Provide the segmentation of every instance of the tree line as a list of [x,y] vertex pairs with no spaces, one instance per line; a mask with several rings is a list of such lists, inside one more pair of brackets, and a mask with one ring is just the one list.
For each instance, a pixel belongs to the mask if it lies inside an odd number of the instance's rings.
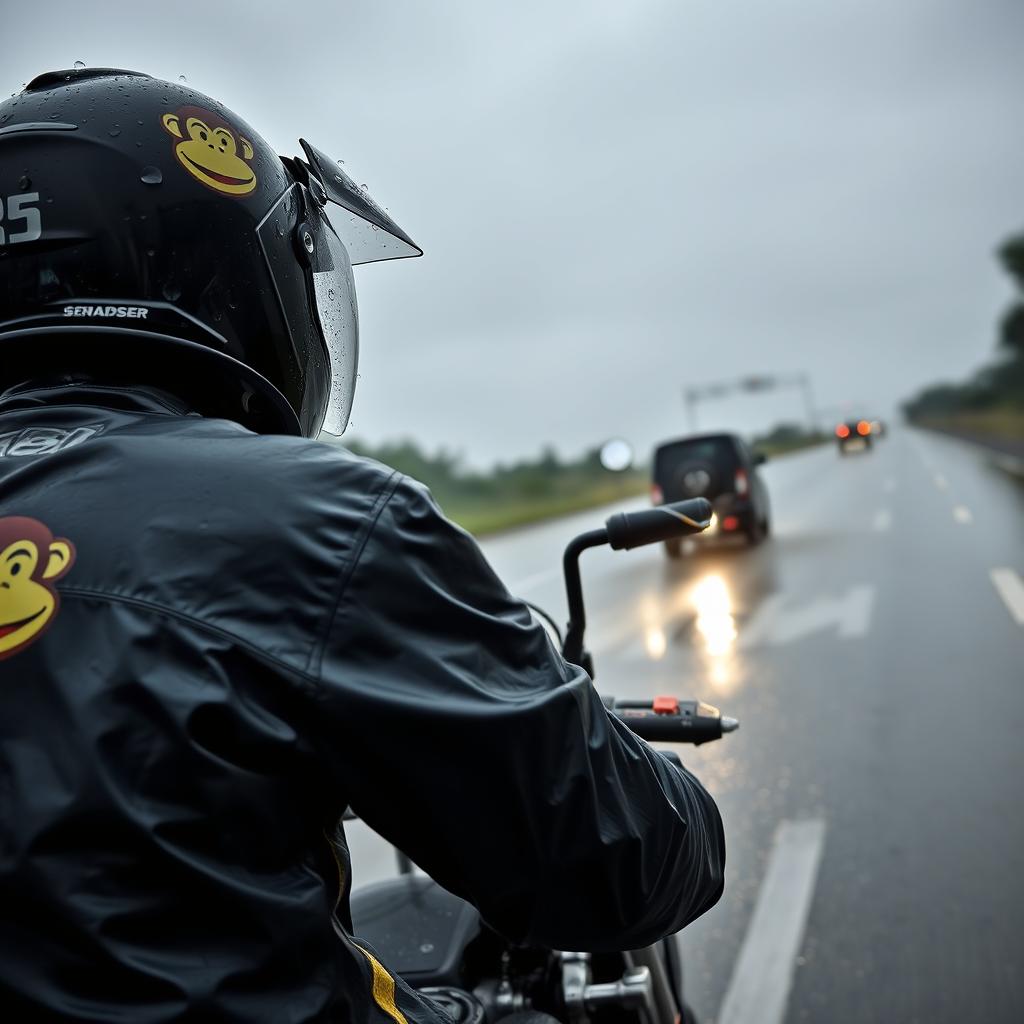
[[966,413],[1024,413],[1024,233],[1008,239],[997,251],[998,261],[1014,282],[1017,295],[999,322],[995,359],[964,382],[942,383],[927,387],[904,404],[904,410],[910,420],[945,419]]

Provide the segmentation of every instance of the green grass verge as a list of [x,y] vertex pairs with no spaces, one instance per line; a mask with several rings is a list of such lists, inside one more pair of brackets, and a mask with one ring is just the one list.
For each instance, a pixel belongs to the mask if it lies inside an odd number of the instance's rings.
[[[488,500],[474,501],[456,496],[446,497],[437,495],[446,515],[469,532],[479,537],[610,504],[621,500],[646,494],[649,488],[648,473],[631,473],[623,477],[612,477],[600,482],[582,484],[570,493],[559,492],[554,494],[518,497],[499,502]],[[828,442],[831,438],[821,435],[780,443],[757,445],[757,449],[771,458],[780,457]]]
[[757,442],[753,445],[754,449],[770,458],[777,457],[814,447],[830,442],[832,438],[828,435],[821,434],[813,436],[807,436],[779,442]]
[[1024,410],[1012,409],[996,409],[986,411],[957,413],[941,417],[922,417],[914,420],[915,424],[927,428],[960,432],[998,439],[1024,439]]
[[646,477],[634,477],[623,480],[614,480],[584,487],[573,493],[511,499],[501,503],[479,503],[461,502],[455,499],[442,503],[445,514],[475,536],[486,535],[609,504],[646,493],[648,486]]

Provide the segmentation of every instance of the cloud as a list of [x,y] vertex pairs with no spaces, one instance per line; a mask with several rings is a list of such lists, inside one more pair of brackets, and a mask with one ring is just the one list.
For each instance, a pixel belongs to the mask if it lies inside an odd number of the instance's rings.
[[[1007,288],[991,255],[1000,238],[1024,225],[1018,201],[1024,163],[1018,128],[1024,69],[1018,52],[1024,9],[1008,0],[843,1],[726,5],[711,0],[486,4],[475,1],[310,3],[262,20],[246,5],[178,4],[174,18],[128,3],[105,4],[103,22],[77,4],[57,3],[47,34],[9,56],[10,88],[44,68],[80,59],[178,76],[225,101],[288,154],[300,133],[340,158],[427,251],[422,261],[359,269],[364,369],[353,417],[356,433],[375,439],[404,434],[463,448],[476,461],[528,452],[551,440],[569,452],[616,432],[643,447],[683,428],[682,384],[755,372],[809,372],[823,407],[854,398],[884,410],[923,382],[959,374],[988,357]],[[729,425],[748,430],[800,411],[796,395],[722,406]]]

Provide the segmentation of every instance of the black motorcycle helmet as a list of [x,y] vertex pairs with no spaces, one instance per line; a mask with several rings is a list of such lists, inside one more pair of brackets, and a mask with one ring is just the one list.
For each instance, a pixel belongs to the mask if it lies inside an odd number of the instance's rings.
[[358,317],[351,265],[422,254],[411,240],[330,158],[300,139],[305,158],[281,158],[235,114],[187,86],[113,68],[53,72],[39,76],[0,108],[0,392],[30,379],[78,374],[115,383],[156,385],[183,397],[200,413],[233,419],[257,431],[316,435],[321,428],[340,434],[347,423],[357,375]]

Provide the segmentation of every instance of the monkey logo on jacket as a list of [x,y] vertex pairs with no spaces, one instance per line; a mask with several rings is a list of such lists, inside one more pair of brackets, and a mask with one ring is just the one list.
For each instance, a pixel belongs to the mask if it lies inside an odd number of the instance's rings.
[[76,558],[75,546],[65,538],[54,537],[50,529],[32,517],[0,517],[0,661],[15,654],[38,639],[55,619],[60,607],[60,596],[54,584],[70,570]]
[[219,115],[200,107],[184,106],[175,113],[164,114],[161,120],[164,129],[177,140],[174,144],[175,155],[180,165],[202,184],[222,194],[239,197],[247,195],[257,187],[256,174],[247,162],[253,159],[254,151],[251,142],[240,135]]

